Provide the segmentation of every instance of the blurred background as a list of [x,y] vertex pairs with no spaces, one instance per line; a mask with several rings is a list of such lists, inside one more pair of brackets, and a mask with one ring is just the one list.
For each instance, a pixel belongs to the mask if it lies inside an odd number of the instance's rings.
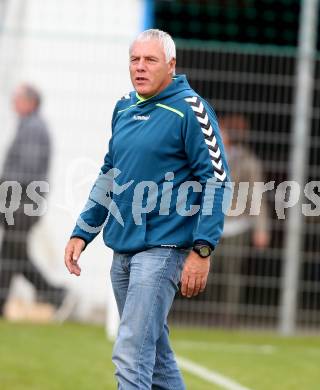
[[[204,327],[266,329],[292,335],[298,330],[314,331],[320,328],[320,213],[317,207],[319,188],[316,183],[312,191],[314,202],[304,196],[304,187],[307,182],[320,180],[320,42],[319,5],[318,1],[274,0],[153,0],[89,0],[0,0],[0,115],[1,121],[0,166],[4,166],[18,123],[12,102],[15,88],[24,82],[36,87],[42,95],[41,115],[48,125],[50,137],[50,157],[48,207],[47,212],[32,228],[27,244],[29,256],[50,285],[63,290],[63,298],[70,297],[60,318],[106,324],[110,336],[114,335],[117,327],[117,316],[108,274],[112,252],[105,247],[100,236],[85,251],[81,261],[83,272],[80,279],[68,275],[63,263],[64,247],[99,169],[108,145],[111,117],[115,101],[132,89],[128,73],[128,46],[138,31],[151,27],[163,29],[172,35],[177,45],[177,72],[186,74],[192,87],[215,107],[228,155],[233,182],[247,181],[251,184],[248,193],[252,194],[253,181],[274,182],[273,188],[263,195],[261,213],[250,218],[247,206],[243,216],[227,216],[225,232],[220,246],[214,255],[211,272],[206,292],[190,301],[177,296],[170,318],[172,324]],[[38,293],[17,268],[11,284],[8,301],[29,305],[36,303]],[[278,184],[293,179],[302,185],[297,206],[285,209],[296,190]],[[11,246],[12,253],[1,254],[15,267],[15,248]],[[303,216],[300,203],[309,204],[312,216]],[[279,219],[278,209],[285,208],[284,218]],[[0,286],[2,296],[5,288]]]

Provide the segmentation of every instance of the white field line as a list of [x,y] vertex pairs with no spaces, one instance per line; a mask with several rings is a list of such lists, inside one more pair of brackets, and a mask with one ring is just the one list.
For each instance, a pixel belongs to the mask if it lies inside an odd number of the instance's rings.
[[304,351],[311,354],[318,354],[316,355],[320,354],[320,348],[304,347],[302,347],[301,349],[304,353]]
[[215,342],[193,341],[183,340],[179,340],[174,342],[175,346],[183,348],[192,348],[203,349],[208,350],[209,349],[213,350],[228,351],[235,353],[237,352],[242,353],[246,352],[251,353],[271,354],[276,352],[277,348],[272,345],[265,345],[245,344],[229,343]]
[[178,356],[177,361],[181,369],[182,369],[202,379],[203,380],[217,385],[224,389],[231,390],[250,390],[249,388],[245,387],[231,379],[220,374],[220,373],[210,370],[191,361],[187,359]]
[[[196,341],[184,340],[178,340],[174,342],[175,346],[182,348],[194,348],[206,350],[211,349],[209,350],[223,351],[235,353],[247,353],[272,354],[277,352],[281,352],[281,346],[277,346],[268,344],[243,344],[235,343],[213,342]],[[312,347],[300,345],[292,345],[291,347],[292,351],[303,353],[316,354],[320,354],[320,347]]]

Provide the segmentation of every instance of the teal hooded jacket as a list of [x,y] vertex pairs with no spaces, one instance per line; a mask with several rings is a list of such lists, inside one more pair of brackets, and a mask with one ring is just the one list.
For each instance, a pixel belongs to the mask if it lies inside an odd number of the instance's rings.
[[135,91],[125,96],[116,103],[112,119],[112,134],[101,171],[91,191],[86,205],[78,219],[71,237],[81,237],[88,245],[102,229],[105,244],[120,253],[136,252],[159,246],[185,248],[191,248],[195,240],[205,240],[215,247],[223,231],[224,214],[223,210],[228,207],[230,194],[229,172],[216,116],[211,106],[191,88],[184,75],[177,75],[169,85],[159,94],[147,99],[141,98]]

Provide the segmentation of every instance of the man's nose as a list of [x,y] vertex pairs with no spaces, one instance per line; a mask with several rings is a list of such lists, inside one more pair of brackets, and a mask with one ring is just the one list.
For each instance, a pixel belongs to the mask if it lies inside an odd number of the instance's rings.
[[141,58],[138,63],[137,66],[137,70],[140,71],[145,71],[145,62],[143,58]]

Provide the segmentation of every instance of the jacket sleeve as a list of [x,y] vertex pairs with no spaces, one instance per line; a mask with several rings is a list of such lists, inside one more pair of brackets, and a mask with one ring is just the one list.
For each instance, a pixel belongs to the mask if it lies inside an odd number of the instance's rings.
[[199,221],[193,235],[193,241],[200,240],[204,240],[210,243],[214,248],[217,244],[222,234],[224,222],[224,210],[229,207],[231,192],[229,170],[220,133],[216,114],[208,103],[196,95],[195,97],[185,99],[189,106],[185,117],[184,126],[184,133],[185,149],[190,167],[195,178],[202,186],[200,202]]
[[77,220],[76,224],[70,238],[75,237],[81,238],[88,244],[97,236],[102,229],[105,222],[108,216],[108,208],[106,207],[105,200],[108,195],[106,188],[106,178],[105,174],[112,168],[112,160],[110,150],[105,156],[104,163],[101,168],[101,170],[91,190],[86,204]]
[[[99,174],[91,190],[87,201],[84,208],[77,219],[76,225],[70,237],[77,237],[83,239],[87,245],[97,236],[102,229],[108,217],[108,202],[111,198],[112,182],[112,175],[108,174],[113,167],[112,152],[112,136],[109,142],[109,149],[105,156],[104,161]],[[112,122],[112,130],[113,130],[117,107],[116,105],[113,113]]]

